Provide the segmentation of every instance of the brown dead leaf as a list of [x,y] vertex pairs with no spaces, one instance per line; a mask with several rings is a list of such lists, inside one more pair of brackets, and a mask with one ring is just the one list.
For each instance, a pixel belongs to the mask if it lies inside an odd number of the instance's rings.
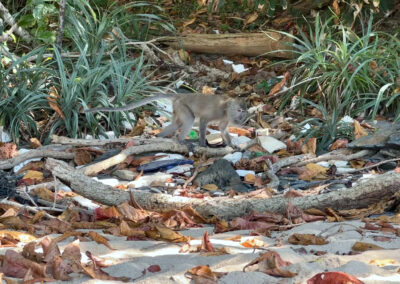
[[130,205],[129,204],[128,202],[121,203],[123,204],[118,205],[117,209],[124,218],[124,220],[129,220],[135,222],[140,222],[149,217],[150,216],[150,212],[146,210],[142,209],[137,209]]
[[365,166],[366,162],[366,161],[358,159],[354,159],[356,160],[352,160],[349,162],[352,167],[352,168],[357,169],[359,169]]
[[360,125],[358,121],[354,120],[354,135],[355,139],[358,139],[364,136],[368,135],[367,131]]
[[59,280],[66,281],[71,279],[68,274],[73,272],[70,266],[59,256],[55,256],[53,259],[52,266],[52,274],[55,279]]
[[319,273],[307,280],[307,284],[340,284],[338,283],[345,284],[361,284],[365,283],[359,280],[355,277],[349,274],[342,272],[336,271],[332,271],[334,272],[325,272]]
[[353,245],[352,249],[355,251],[363,251],[374,250],[378,250],[385,249],[381,247],[374,244],[362,242],[357,242]]
[[35,251],[36,247],[36,242],[32,242],[34,241],[28,243],[23,247],[23,251],[21,252],[22,256],[26,258],[35,262],[43,262],[43,254]]
[[93,263],[93,262],[87,265],[83,265],[79,263],[80,266],[83,271],[84,272],[89,276],[94,279],[102,280],[119,281],[126,282],[130,281],[130,279],[126,277],[115,277],[111,276],[107,273],[98,267],[97,268]]
[[114,250],[109,243],[109,240],[103,236],[98,233],[93,231],[89,231],[88,234],[89,237],[97,243],[100,244],[102,244],[108,248],[112,250]]
[[287,72],[284,74],[284,78],[272,88],[268,95],[268,96],[272,96],[280,91],[285,84],[288,80],[290,78],[290,74],[291,73]]
[[243,271],[245,271],[247,267],[251,266],[258,263],[258,271],[262,272],[272,276],[285,277],[293,277],[297,275],[296,273],[293,273],[288,270],[284,270],[280,267],[291,265],[291,263],[283,260],[277,252],[272,251],[268,251],[259,257],[253,260],[248,264],[244,266]]
[[81,270],[80,264],[81,262],[80,242],[79,240],[75,240],[67,245],[67,246],[64,250],[61,256],[62,260],[70,267],[73,272],[80,272]]
[[114,206],[109,206],[111,207],[99,207],[94,210],[94,219],[97,220],[101,220],[113,218],[119,218],[121,215],[118,209]]
[[188,242],[190,238],[183,235],[178,232],[173,231],[173,230],[163,226],[159,225],[154,225],[152,229],[145,232],[145,235],[155,240],[162,240],[172,242]]
[[189,25],[193,24],[195,22],[196,18],[195,17],[193,18],[186,20],[188,21],[183,22],[182,27],[183,28],[184,28]]
[[49,263],[53,261],[54,256],[60,256],[61,254],[58,246],[55,240],[50,238],[51,237],[46,236],[46,237],[42,239],[41,244],[43,250],[43,254],[44,260],[42,260],[46,263]]
[[244,27],[251,23],[252,23],[257,20],[258,16],[258,13],[256,12],[254,12],[250,14],[246,16],[246,17],[243,23],[244,25]]
[[346,139],[337,139],[330,147],[330,149],[331,151],[339,149],[344,148],[347,146],[348,142],[348,140]]
[[215,250],[211,243],[209,238],[208,231],[205,231],[203,235],[202,243],[201,245],[201,249],[209,252],[214,252]]
[[328,169],[324,167],[314,163],[310,163],[306,165],[306,169],[303,173],[299,175],[299,179],[306,180],[306,181],[317,180],[325,179],[327,178],[326,173]]
[[38,171],[32,170],[28,170],[24,176],[23,179],[33,179],[39,181],[43,180],[43,173]]
[[49,104],[52,109],[63,119],[65,119],[63,112],[59,106],[57,102],[57,100],[59,97],[59,95],[57,90],[53,85],[50,89],[49,95],[47,98]]
[[184,275],[192,279],[193,279],[194,283],[201,284],[217,284],[218,282],[218,278],[219,278],[226,274],[227,273],[217,272],[213,272],[210,268],[210,267],[205,265],[202,265],[191,268]]
[[49,202],[54,202],[54,193],[49,189],[43,186],[39,186],[41,187],[37,187],[31,190],[31,194],[33,194],[37,196],[39,198],[45,200]]
[[92,160],[92,158],[90,152],[85,149],[75,149],[74,152],[75,152],[74,161],[77,166],[85,165],[91,162]]
[[295,233],[288,238],[288,242],[295,245],[324,245],[328,243],[328,241],[324,238],[317,236],[314,234],[303,234]]
[[29,140],[29,144],[32,149],[34,149],[38,148],[42,146],[41,142],[36,138],[30,138]]
[[19,278],[24,278],[28,270],[31,269],[34,277],[47,277],[46,270],[46,266],[42,264],[39,264],[23,257],[23,256],[12,250],[7,250],[4,257],[2,267],[2,272],[7,276]]
[[301,150],[303,154],[316,154],[317,142],[316,138],[309,138],[306,143],[302,145],[302,146]]
[[209,191],[214,191],[218,190],[218,186],[214,184],[206,184],[200,187],[203,189]]

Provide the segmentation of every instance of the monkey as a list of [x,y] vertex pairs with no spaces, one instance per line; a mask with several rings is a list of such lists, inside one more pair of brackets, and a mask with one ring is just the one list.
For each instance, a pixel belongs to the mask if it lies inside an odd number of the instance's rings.
[[227,128],[229,124],[239,125],[243,124],[248,114],[247,109],[243,101],[237,99],[233,99],[225,96],[211,95],[206,95],[197,93],[189,94],[177,93],[179,94],[156,94],[155,96],[149,97],[137,102],[134,102],[124,106],[112,108],[102,107],[85,110],[85,113],[92,112],[103,111],[107,112],[114,111],[125,111],[137,108],[151,102],[166,98],[172,100],[173,110],[173,116],[171,124],[165,127],[157,136],[162,137],[170,136],[175,133],[180,144],[185,144],[185,138],[190,131],[194,123],[195,118],[198,117],[200,121],[199,130],[199,144],[203,147],[207,146],[205,137],[207,124],[213,121],[217,122],[224,141],[228,146],[233,146]]

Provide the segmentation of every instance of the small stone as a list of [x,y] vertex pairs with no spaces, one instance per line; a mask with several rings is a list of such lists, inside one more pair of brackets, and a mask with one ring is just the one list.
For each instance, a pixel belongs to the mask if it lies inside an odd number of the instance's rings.
[[277,139],[270,136],[259,136],[258,138],[259,142],[264,149],[270,153],[272,153],[279,150],[285,149],[287,148],[286,144]]
[[113,175],[123,180],[133,180],[137,175],[137,173],[135,173],[129,170],[117,170],[113,172]]

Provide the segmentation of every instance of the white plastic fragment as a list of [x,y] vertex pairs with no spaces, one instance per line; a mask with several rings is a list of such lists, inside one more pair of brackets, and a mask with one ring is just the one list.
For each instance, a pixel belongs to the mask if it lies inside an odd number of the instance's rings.
[[287,148],[286,144],[275,138],[270,136],[259,136],[258,139],[260,144],[267,152],[272,153],[279,150],[285,149]]
[[240,177],[243,177],[247,175],[248,174],[256,175],[255,174],[255,172],[251,170],[236,170],[236,171]]
[[0,142],[5,143],[10,142],[12,141],[11,137],[8,132],[5,131],[1,125],[0,128]]
[[160,172],[157,172],[157,173],[149,175],[145,175],[134,181],[128,183],[128,187],[132,187],[133,186],[134,188],[146,186],[150,186],[153,182],[157,182],[161,183],[166,181],[168,179],[172,178],[172,176],[173,175]]
[[160,153],[156,153],[158,154],[155,154],[155,156],[164,156],[164,155],[166,156],[158,159],[156,160],[158,161],[164,160],[177,159],[184,159],[184,156],[179,154]]
[[233,152],[235,153],[231,153],[224,156],[223,159],[225,159],[229,161],[234,164],[235,164],[241,159],[243,155],[242,152]]
[[91,210],[93,210],[99,207],[99,205],[95,203],[91,200],[82,196],[78,195],[76,197],[75,195],[72,199],[78,203],[82,206],[87,208]]
[[120,184],[119,180],[114,178],[102,179],[98,179],[97,177],[93,177],[93,179],[104,184],[111,186],[118,186],[116,185]]

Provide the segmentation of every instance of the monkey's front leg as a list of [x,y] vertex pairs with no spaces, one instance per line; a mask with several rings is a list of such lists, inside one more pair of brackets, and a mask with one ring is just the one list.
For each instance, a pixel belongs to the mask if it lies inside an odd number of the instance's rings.
[[208,123],[209,122],[202,118],[200,118],[199,133],[199,145],[202,147],[206,147],[206,128]]

